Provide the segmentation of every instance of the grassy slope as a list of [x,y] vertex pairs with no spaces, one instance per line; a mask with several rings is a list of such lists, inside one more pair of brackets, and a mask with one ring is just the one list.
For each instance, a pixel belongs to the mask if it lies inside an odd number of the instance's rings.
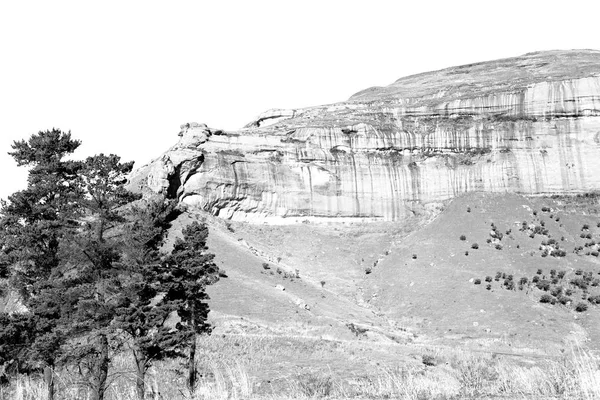
[[[496,352],[556,354],[573,342],[599,344],[598,307],[590,307],[586,313],[575,313],[572,306],[548,305],[538,303],[542,292],[530,285],[521,290],[510,291],[502,288],[503,280],[492,282],[492,290],[485,290],[485,284],[474,285],[472,279],[494,276],[498,271],[531,280],[539,267],[548,279],[551,269],[568,271],[566,277],[558,284],[566,288],[576,269],[598,273],[600,269],[597,257],[573,254],[573,248],[586,242],[579,237],[582,225],[588,223],[594,238],[600,238],[599,218],[593,213],[597,199],[584,199],[578,204],[563,199],[527,198],[517,195],[472,194],[453,200],[439,216],[429,223],[424,223],[431,215],[424,214],[402,226],[398,224],[268,226],[230,225],[232,232],[219,219],[207,218],[211,228],[210,249],[217,254],[217,261],[230,275],[210,289],[217,332],[255,332],[331,338],[348,340],[357,337],[348,327],[350,323],[369,330],[361,338],[382,342],[393,341],[404,343],[450,345]],[[550,234],[567,253],[566,257],[541,257],[540,244],[547,236],[536,235],[533,239],[519,230],[522,221],[539,225],[543,219]],[[492,221],[504,235],[501,250],[488,243]],[[297,268],[302,279],[285,278],[276,272],[277,268],[294,274]],[[581,301],[582,291],[574,291],[573,303]],[[552,212],[541,212],[542,207],[550,207]],[[269,263],[270,270],[263,269],[262,263]],[[276,285],[283,285],[286,291],[277,290]],[[468,238],[464,242],[458,238],[463,234]],[[476,241],[480,249],[470,248]],[[599,288],[591,288],[593,295]]]

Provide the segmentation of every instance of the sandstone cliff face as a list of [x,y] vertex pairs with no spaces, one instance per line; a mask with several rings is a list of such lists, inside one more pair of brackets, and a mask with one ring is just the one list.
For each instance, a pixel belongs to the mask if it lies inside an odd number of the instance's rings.
[[386,87],[368,89],[354,95],[346,102],[295,110],[268,110],[240,131],[224,132],[193,123],[182,126],[180,142],[158,159],[134,173],[133,181],[144,188],[165,193],[185,204],[207,210],[220,217],[259,222],[297,221],[309,217],[354,217],[394,220],[402,219],[417,204],[444,200],[468,191],[517,192],[526,194],[573,193],[600,188],[600,51],[556,51],[530,54],[515,58],[452,68],[403,78]]

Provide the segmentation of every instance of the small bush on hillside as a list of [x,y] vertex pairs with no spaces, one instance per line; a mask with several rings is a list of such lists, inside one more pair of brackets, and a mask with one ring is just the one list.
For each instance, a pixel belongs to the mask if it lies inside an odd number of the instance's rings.
[[579,288],[583,290],[587,290],[588,286],[587,282],[584,279],[578,278],[570,280],[570,284]]
[[588,305],[586,303],[580,302],[576,305],[575,310],[575,311],[579,312],[583,312],[587,310],[588,309]]
[[551,296],[547,294],[543,294],[540,298],[539,302],[542,303],[551,303],[552,299],[553,300],[552,296]]
[[412,254],[412,259],[417,259],[417,254]]
[[572,301],[571,298],[565,296],[561,296],[557,299],[559,303],[563,305],[567,305],[568,303]]
[[485,281],[488,282],[492,282],[492,277],[490,276],[486,276]]
[[540,279],[539,276],[534,276],[532,279],[532,283],[538,283]]
[[425,354],[423,355],[422,356],[422,363],[427,366],[435,366],[437,363],[435,358],[433,355]]
[[588,297],[588,301],[592,304],[596,304],[596,305],[600,304],[600,295],[593,295],[595,296],[590,296]]
[[576,275],[581,275],[583,274],[583,270],[581,269],[577,269],[575,272]]
[[559,279],[563,279],[566,273],[566,271],[562,270],[557,272],[557,276]]
[[496,274],[495,279],[498,280],[502,277],[502,272],[500,271],[499,270]]
[[467,251],[465,251],[465,256],[468,256],[469,254],[469,252]]
[[486,290],[491,290],[491,284],[487,284],[486,286]]
[[491,239],[489,238],[487,238],[486,241],[486,243],[490,244],[491,243]]
[[536,273],[538,274],[536,275],[541,275],[543,273],[542,269],[538,269]]
[[563,289],[561,286],[558,286],[551,288],[551,292],[550,290],[551,295],[555,297],[559,297],[562,293]]
[[566,289],[565,291],[565,295],[567,296],[571,296],[573,294],[573,290],[571,289]]
[[479,279],[475,279],[474,282],[475,285],[480,285],[481,283],[481,279],[477,278]]
[[265,262],[261,264],[263,265],[262,266],[264,270],[269,270],[270,268],[269,264]]
[[588,224],[584,224],[581,229],[582,231],[587,230],[585,231],[589,230],[589,226]]
[[326,281],[322,280],[321,282],[320,280],[320,283],[323,289],[324,285],[325,287]]
[[471,246],[472,249],[478,249],[479,247],[480,246],[476,243],[473,243]]
[[549,281],[545,280],[541,280],[537,282],[536,287],[539,289],[544,291],[548,291],[550,289],[551,285]]
[[466,240],[466,236],[465,235],[461,235],[460,238],[461,241],[465,241]]
[[469,207],[467,207],[467,212],[470,213],[471,212],[471,208]]
[[528,282],[528,278],[526,277],[522,277],[521,279],[520,277],[519,284],[522,285],[526,285]]
[[503,248],[501,244],[496,244],[495,247],[497,250],[502,250],[502,248]]
[[549,212],[552,210],[548,207],[543,207],[541,208],[542,212]]

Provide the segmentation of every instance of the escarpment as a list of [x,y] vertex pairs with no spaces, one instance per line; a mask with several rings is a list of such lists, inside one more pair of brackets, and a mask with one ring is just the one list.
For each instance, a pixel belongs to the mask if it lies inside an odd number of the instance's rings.
[[164,193],[190,206],[201,208],[221,217],[258,222],[297,221],[310,217],[324,218],[341,217],[400,220],[417,204],[445,200],[469,191],[512,192],[527,194],[576,193],[600,188],[600,52],[587,50],[531,53],[520,57],[456,67],[403,78],[388,86],[367,89],[352,96],[348,101],[322,106],[291,110],[269,110],[238,131],[220,131],[195,123],[182,125],[180,142],[153,162],[133,173],[132,182],[144,190]]

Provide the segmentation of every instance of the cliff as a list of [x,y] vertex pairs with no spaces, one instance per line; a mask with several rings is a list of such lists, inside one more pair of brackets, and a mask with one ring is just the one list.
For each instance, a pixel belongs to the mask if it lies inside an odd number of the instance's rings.
[[520,57],[461,66],[402,78],[388,86],[365,89],[344,102],[295,110],[269,110],[238,131],[226,132],[195,123],[183,125],[178,143],[159,158],[133,173],[132,182],[143,190],[165,193],[185,204],[203,209],[221,217],[258,222],[298,221],[311,217],[358,217],[371,219],[398,220],[410,213],[414,205],[443,200],[471,191],[512,192],[527,194],[576,193],[600,188],[600,51],[585,50],[530,53]]

